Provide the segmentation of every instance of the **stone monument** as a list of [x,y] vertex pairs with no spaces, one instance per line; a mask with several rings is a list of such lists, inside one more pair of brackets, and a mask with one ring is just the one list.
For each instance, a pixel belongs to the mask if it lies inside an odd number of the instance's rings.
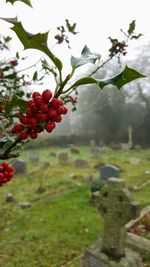
[[139,205],[136,203],[131,201],[130,196],[128,189],[124,186],[124,182],[122,179],[114,178],[109,178],[107,183],[102,189],[99,194],[97,198],[97,207],[102,217],[104,222],[103,227],[102,238],[95,244],[86,250],[82,259],[82,267],[142,267],[142,262],[139,254],[126,247],[125,243],[126,239],[126,229],[125,224],[130,220],[137,217],[139,213]]

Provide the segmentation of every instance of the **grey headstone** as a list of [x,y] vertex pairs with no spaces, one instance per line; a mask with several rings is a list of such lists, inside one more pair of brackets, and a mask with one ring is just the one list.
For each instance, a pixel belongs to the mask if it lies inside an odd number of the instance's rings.
[[66,165],[70,162],[68,162],[69,160],[68,153],[60,153],[58,156],[59,164]]
[[38,164],[39,160],[39,154],[36,152],[32,152],[31,154],[30,152],[29,159],[31,162],[37,162]]
[[80,154],[80,150],[78,148],[72,147],[71,146],[70,151],[72,154]]
[[15,170],[16,175],[17,174],[20,173],[25,173],[27,170],[27,166],[26,162],[25,162],[21,160],[16,160],[12,165]]
[[84,168],[88,167],[88,162],[86,160],[82,159],[78,159],[74,161],[75,167],[77,168],[81,168],[79,167]]
[[19,206],[24,209],[27,208],[31,207],[31,203],[26,201],[22,202],[21,203],[20,201]]
[[14,197],[12,193],[8,193],[6,198],[6,202],[8,202],[9,203],[14,201]]
[[101,153],[100,148],[93,148],[92,150],[91,148],[90,154],[91,152],[91,157],[94,158],[99,158]]
[[120,173],[120,169],[117,167],[113,165],[107,164],[100,167],[100,178],[106,180],[111,177],[115,177],[118,178]]

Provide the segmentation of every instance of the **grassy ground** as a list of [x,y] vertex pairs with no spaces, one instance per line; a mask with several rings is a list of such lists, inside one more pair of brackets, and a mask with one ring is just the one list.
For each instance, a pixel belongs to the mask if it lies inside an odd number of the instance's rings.
[[[11,182],[0,189],[0,203],[1,207],[0,212],[0,266],[5,267],[78,267],[79,263],[78,257],[83,253],[84,249],[98,239],[101,233],[102,225],[102,221],[99,214],[89,201],[90,181],[86,177],[90,175],[96,180],[99,176],[99,170],[94,167],[97,163],[104,163],[115,164],[121,168],[121,178],[125,179],[126,185],[130,188],[137,186],[150,179],[150,175],[143,173],[147,170],[150,170],[150,150],[122,152],[124,151],[110,151],[103,153],[102,157],[98,159],[92,159],[90,156],[90,147],[79,147],[80,151],[80,155],[74,155],[70,154],[69,164],[62,167],[58,162],[58,158],[49,156],[49,152],[54,152],[58,155],[59,152],[69,152],[68,148],[61,149],[53,147],[54,148],[43,148],[39,150],[40,160],[38,164],[29,161],[30,152],[26,150],[23,151],[21,158],[28,162],[28,170],[26,175],[16,175]],[[132,192],[132,195],[135,200],[140,201],[141,205],[145,206],[150,204],[150,185],[136,192]],[[89,168],[78,169],[74,167],[74,160],[78,158],[83,158],[88,160]],[[21,209],[18,203],[22,201],[29,201],[33,204],[27,209]],[[8,192],[13,192],[15,201],[11,203],[6,203],[5,199]],[[133,165],[128,162],[130,157],[138,157],[140,161],[139,165]],[[47,189],[42,193],[37,195],[36,191],[41,183]],[[45,162],[49,162],[50,166],[46,169],[42,167]]]

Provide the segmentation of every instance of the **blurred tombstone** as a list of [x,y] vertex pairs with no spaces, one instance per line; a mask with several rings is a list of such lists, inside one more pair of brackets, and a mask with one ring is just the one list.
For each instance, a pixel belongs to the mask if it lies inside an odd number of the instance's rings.
[[129,163],[133,165],[138,165],[140,162],[141,160],[142,159],[133,157],[129,159]]
[[80,154],[80,150],[79,149],[75,147],[71,147],[70,150],[71,153],[74,154]]
[[15,170],[15,174],[22,173],[26,173],[27,171],[27,166],[26,162],[25,162],[21,160],[16,160],[12,165]]
[[120,169],[117,167],[113,165],[107,164],[100,167],[100,178],[104,180],[107,180],[109,178],[114,177],[118,178],[120,173]]
[[88,162],[86,160],[82,159],[78,159],[74,161],[75,167],[78,168],[84,168],[88,167]]
[[12,193],[8,193],[6,197],[6,202],[9,203],[14,201],[14,197]]
[[54,152],[49,152],[49,156],[56,157],[56,153]]
[[90,146],[95,147],[96,145],[96,141],[93,139],[91,139],[90,142]]
[[23,209],[31,207],[31,203],[26,201],[22,202],[21,203],[20,201],[19,206]]
[[91,152],[91,156],[92,158],[96,158],[96,159],[100,157],[101,152],[100,148],[93,148],[92,150],[91,148],[90,154]]
[[68,153],[60,153],[58,156],[59,164],[66,165],[67,165],[69,160],[68,155]]
[[36,152],[32,152],[29,157],[29,160],[32,162],[37,162],[38,164],[39,160],[39,154]]

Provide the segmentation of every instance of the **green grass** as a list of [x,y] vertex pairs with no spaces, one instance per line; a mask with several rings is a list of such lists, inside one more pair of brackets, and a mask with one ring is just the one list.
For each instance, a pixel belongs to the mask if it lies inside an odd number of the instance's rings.
[[[1,207],[0,214],[0,266],[5,267],[64,267],[66,262],[68,262],[67,267],[79,267],[79,261],[78,257],[83,253],[84,249],[98,239],[101,233],[102,227],[102,221],[96,209],[89,202],[90,181],[86,181],[82,176],[92,175],[95,180],[99,177],[99,170],[94,168],[95,164],[102,162],[117,165],[122,169],[120,177],[125,179],[126,185],[131,188],[136,185],[140,185],[147,180],[150,179],[150,175],[144,174],[145,170],[149,170],[150,166],[148,158],[150,154],[150,150],[132,151],[127,152],[119,151],[110,151],[103,153],[102,158],[97,160],[90,157],[90,147],[79,147],[81,152],[79,156],[70,154],[69,165],[61,166],[58,162],[57,157],[50,157],[48,152],[54,152],[58,155],[61,151],[69,152],[68,148],[61,149],[54,147],[48,148],[37,149],[40,156],[40,164],[34,164],[29,161],[30,150],[24,150],[20,158],[28,161],[28,170],[27,174],[15,176],[12,181],[0,189],[0,203]],[[133,199],[140,202],[143,207],[150,204],[149,191],[150,193],[150,185],[136,192],[132,192]],[[89,168],[78,169],[74,167],[74,160],[78,158],[83,158],[88,160]],[[18,203],[22,201],[29,201],[33,204],[27,209],[21,209]],[[6,203],[5,199],[8,192],[13,192],[15,201],[11,203]],[[131,165],[128,159],[132,157],[137,157],[141,159],[139,165]],[[36,191],[41,182],[46,191],[37,195]],[[49,162],[50,166],[46,169],[42,167],[45,162]],[[71,177],[76,174],[75,178]]]

